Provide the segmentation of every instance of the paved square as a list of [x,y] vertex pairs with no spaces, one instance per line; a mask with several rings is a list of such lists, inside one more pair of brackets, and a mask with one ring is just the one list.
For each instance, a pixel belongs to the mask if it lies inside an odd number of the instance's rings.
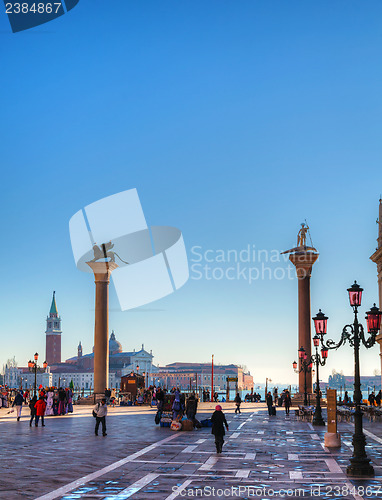
[[[26,409],[20,422],[16,422],[14,417],[0,413],[0,424],[2,431],[2,456],[1,497],[11,500],[20,498],[46,500],[57,499],[88,499],[121,500],[129,498],[170,500],[176,498],[203,496],[219,498],[328,498],[345,499],[382,498],[382,424],[365,422],[368,443],[367,450],[377,474],[373,480],[350,481],[344,473],[351,454],[352,424],[344,423],[339,424],[342,440],[342,449],[328,450],[323,443],[325,429],[313,427],[311,423],[299,421],[293,415],[286,417],[283,409],[279,408],[276,417],[269,417],[263,405],[243,405],[243,413],[234,415],[232,405],[225,411],[230,428],[226,436],[222,455],[216,454],[210,427],[190,432],[176,432],[154,425],[155,410],[146,408],[110,408],[107,420],[108,437],[94,436],[94,422],[90,408],[76,407],[74,415],[61,417],[47,417],[45,428],[29,428]],[[198,416],[202,418],[211,414],[213,405],[203,404]]]

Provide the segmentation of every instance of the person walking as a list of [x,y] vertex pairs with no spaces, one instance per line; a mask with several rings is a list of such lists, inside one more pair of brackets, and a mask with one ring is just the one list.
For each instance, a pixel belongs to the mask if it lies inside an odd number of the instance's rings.
[[177,387],[175,394],[175,398],[172,407],[173,412],[173,416],[172,419],[175,420],[181,415],[182,411],[182,407],[180,399],[180,393]]
[[240,406],[242,401],[240,396],[239,393],[237,393],[234,401],[236,405],[235,414],[239,413],[239,414],[241,413],[240,408]]
[[284,401],[285,411],[286,415],[289,415],[291,403],[291,397],[289,391],[286,391],[284,395]]
[[106,404],[110,404],[111,390],[107,388],[105,388],[105,392],[104,392],[106,400]]
[[212,429],[211,433],[215,436],[215,440],[216,450],[218,454],[222,453],[222,447],[223,449],[225,431],[224,426],[228,432],[229,428],[225,416],[220,405],[217,405],[214,412],[211,418],[212,424]]
[[162,411],[163,410],[164,398],[164,394],[160,387],[158,387],[156,392],[156,396],[157,406],[158,411]]
[[368,398],[369,404],[372,406],[376,405],[375,404],[375,397],[374,392],[371,392]]
[[35,418],[36,414],[36,410],[35,405],[37,401],[37,397],[35,394],[30,401],[29,404],[31,418],[30,419],[30,424],[28,425],[32,426],[32,423]]
[[278,401],[278,391],[277,387],[275,387],[273,393],[274,404],[277,405]]
[[35,426],[38,427],[38,423],[40,416],[41,418],[41,422],[42,426],[45,426],[44,421],[44,416],[46,407],[46,403],[42,394],[35,404],[36,413],[35,418]]
[[186,405],[186,413],[187,419],[192,420],[194,423],[195,426],[195,421],[197,410],[197,403],[198,405],[195,394],[193,391],[187,400]]
[[102,424],[102,432],[103,436],[107,436],[106,429],[106,419],[107,411],[106,398],[102,398],[101,403],[96,404],[94,408],[94,411],[96,414],[95,435],[98,436],[98,431],[100,423]]
[[66,395],[65,388],[64,390],[61,386],[58,391],[58,397],[59,401],[58,410],[58,415],[65,415],[66,413],[65,405],[66,399]]
[[380,390],[375,398],[375,403],[376,401],[377,406],[381,406],[382,392],[381,390]]
[[266,396],[266,401],[268,409],[268,413],[271,417],[272,413],[273,403],[273,399],[272,395],[270,391],[269,390]]
[[21,421],[20,420],[22,409],[22,405],[24,401],[23,391],[21,390],[19,391],[18,391],[12,404],[12,407],[16,406],[16,409],[17,421]]

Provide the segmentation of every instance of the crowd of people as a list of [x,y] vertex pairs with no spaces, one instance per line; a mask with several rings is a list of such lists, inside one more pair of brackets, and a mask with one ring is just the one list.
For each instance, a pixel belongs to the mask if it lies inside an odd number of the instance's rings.
[[[382,393],[381,389],[376,396],[375,396],[374,392],[371,392],[368,397],[369,404],[372,406],[376,406],[380,407],[381,405]],[[347,391],[346,390],[345,395],[347,395]]]
[[36,394],[32,394],[29,390],[15,389],[11,389],[3,386],[0,390],[0,399],[1,403],[0,407],[9,408],[8,413],[15,412],[17,421],[19,421],[24,407],[27,406],[30,412],[30,427],[34,420],[36,428],[41,417],[41,425],[45,427],[44,416],[52,416],[63,415],[73,412],[73,392],[71,388],[61,388],[52,387],[44,388],[40,387],[36,392]]
[[245,401],[248,402],[260,402],[261,400],[261,395],[255,392],[256,393],[247,393],[244,398]]

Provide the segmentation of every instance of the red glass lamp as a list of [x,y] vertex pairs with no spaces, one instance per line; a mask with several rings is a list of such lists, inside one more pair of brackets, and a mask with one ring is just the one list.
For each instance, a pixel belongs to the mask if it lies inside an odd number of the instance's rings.
[[372,334],[376,334],[380,329],[381,323],[381,317],[382,313],[374,302],[374,306],[366,313],[366,317],[368,332]]
[[297,368],[297,363],[295,360],[293,363],[293,369],[296,370]]
[[326,348],[322,348],[321,353],[321,355],[323,359],[327,359],[328,355],[328,349]]
[[328,317],[326,317],[322,312],[320,308],[319,311],[315,317],[313,317],[316,333],[318,335],[325,335],[327,332],[327,323]]
[[34,359],[37,363],[38,357],[39,356],[37,352],[34,354]]
[[349,298],[350,304],[353,307],[357,307],[361,305],[362,294],[363,290],[357,283],[356,280],[353,285],[349,288],[347,290],[349,294]]

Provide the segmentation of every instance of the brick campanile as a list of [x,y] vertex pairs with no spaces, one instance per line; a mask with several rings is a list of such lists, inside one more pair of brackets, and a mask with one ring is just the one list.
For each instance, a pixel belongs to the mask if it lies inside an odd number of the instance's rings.
[[49,315],[46,320],[47,324],[46,329],[46,360],[49,366],[50,365],[61,362],[61,319],[58,314],[55,298],[55,292],[53,292],[53,296],[50,310]]

